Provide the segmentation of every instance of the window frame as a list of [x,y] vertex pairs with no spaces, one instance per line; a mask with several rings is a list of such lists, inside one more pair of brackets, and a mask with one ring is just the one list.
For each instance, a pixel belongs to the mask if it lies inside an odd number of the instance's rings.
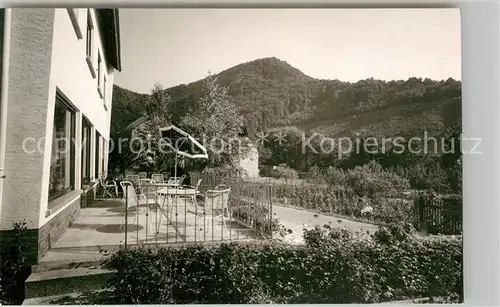
[[[91,159],[91,138],[92,126],[86,118],[82,118],[82,137],[81,160],[81,185],[87,184],[91,182],[91,169],[90,165]],[[85,135],[85,128],[88,131]],[[85,143],[82,142],[86,139]]]
[[107,79],[105,74],[103,77],[103,102],[105,110],[108,111],[108,104],[106,100],[106,93]]
[[[50,202],[61,197],[66,194],[74,190],[75,190],[75,179],[76,157],[75,153],[76,151],[76,147],[74,142],[76,135],[76,111],[67,98],[58,90],[56,92],[56,100],[54,110],[54,115],[57,107],[64,109],[65,111],[69,113],[70,122],[69,123],[70,127],[64,127],[69,130],[69,141],[70,147],[69,154],[69,186],[61,190],[51,194],[50,185],[51,178],[52,174],[52,160],[53,154],[51,151],[51,160],[49,172],[49,190],[48,196],[49,204],[48,209],[51,209]],[[54,147],[53,142],[56,140],[52,139],[52,151]],[[69,125],[68,124],[65,120],[65,125]],[[55,122],[51,123],[55,126]],[[67,158],[68,160],[68,157],[65,157],[65,162]]]
[[99,94],[100,98],[102,98],[104,97],[102,87],[102,82],[104,71],[103,73],[102,66],[102,57],[100,51],[98,51],[97,78],[97,90]]
[[101,166],[100,168],[101,174],[106,174],[105,169],[105,159],[106,155],[105,154],[107,150],[106,143],[107,143],[105,139],[103,138],[102,137],[102,141],[101,158]]
[[98,180],[99,180],[101,174],[100,173],[99,160],[100,162],[100,151],[101,151],[100,147],[100,143],[101,135],[100,134],[96,129],[95,134],[95,143],[94,166],[94,170],[95,174],[94,175],[97,181]]
[[94,31],[94,23],[92,20],[92,15],[90,9],[87,10],[86,27],[86,61],[90,71],[93,78],[96,78],[96,73],[93,62],[94,50],[94,42],[95,38]]

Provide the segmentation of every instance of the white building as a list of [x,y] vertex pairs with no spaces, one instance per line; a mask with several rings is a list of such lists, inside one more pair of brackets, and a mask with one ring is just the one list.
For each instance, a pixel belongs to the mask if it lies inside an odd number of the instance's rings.
[[90,182],[95,182],[100,175],[107,172],[107,152],[109,136],[114,71],[121,71],[118,9],[2,9],[2,39],[0,143],[0,175],[5,176],[0,182],[0,231],[11,230],[13,223],[25,220],[29,229],[30,245],[39,259],[61,235],[79,212],[82,187]]

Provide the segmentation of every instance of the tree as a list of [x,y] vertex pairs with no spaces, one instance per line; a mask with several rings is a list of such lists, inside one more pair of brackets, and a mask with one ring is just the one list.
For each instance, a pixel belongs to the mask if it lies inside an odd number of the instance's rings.
[[207,149],[209,157],[209,165],[216,166],[231,164],[248,150],[247,144],[245,138],[241,138],[243,119],[238,110],[229,100],[227,94],[228,88],[217,83],[217,78],[209,72],[208,78],[204,79],[202,96],[198,102],[198,107],[192,112],[186,115],[181,122],[181,126],[192,132],[194,137],[202,141],[202,143]]
[[142,126],[138,127],[134,142],[138,146],[134,147],[134,152],[138,154],[135,164],[140,168],[146,171],[158,172],[163,171],[169,167],[174,163],[173,154],[165,145],[161,140],[159,128],[171,124],[171,117],[173,106],[172,100],[169,94],[158,82],[151,91],[151,93],[146,101],[143,116],[147,117],[146,121]]

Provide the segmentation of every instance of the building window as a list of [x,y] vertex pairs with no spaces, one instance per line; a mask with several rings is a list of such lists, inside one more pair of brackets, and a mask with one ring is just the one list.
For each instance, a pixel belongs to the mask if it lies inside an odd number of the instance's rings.
[[97,74],[98,84],[97,89],[99,94],[102,99],[103,97],[102,84],[101,79],[102,81],[102,61],[100,53],[98,53],[98,57]]
[[93,78],[97,77],[96,76],[96,73],[93,64],[93,57],[92,59],[93,53],[93,45],[94,35],[93,37],[94,26],[92,22],[92,19],[90,10],[87,10],[86,34],[86,60]]
[[88,10],[87,19],[87,30],[86,53],[87,57],[92,58],[92,48],[93,30],[93,26],[91,18],[90,10]]
[[53,127],[53,134],[51,160],[49,188],[49,200],[54,199],[74,189],[75,152],[75,146],[74,142],[75,134],[75,112],[71,110],[67,103],[60,94],[56,94],[56,100]]
[[83,37],[79,22],[79,9],[73,8],[68,8],[67,10],[71,21],[75,31],[76,35],[78,39],[82,39]]
[[100,146],[100,141],[101,137],[99,133],[96,130],[95,145],[95,160],[94,158],[95,165],[95,176],[97,180],[100,176],[100,171],[99,173],[100,167],[99,169],[100,153],[101,153]]
[[82,152],[81,156],[82,156],[81,172],[82,184],[86,184],[90,182],[90,162],[91,148],[90,144],[91,138],[90,136],[91,128],[90,124],[85,120],[83,120],[82,127]]
[[101,162],[101,174],[106,174],[105,169],[105,160],[107,156],[107,143],[105,139],[103,137],[102,141],[102,145]]
[[108,110],[108,107],[106,99],[106,94],[107,80],[106,76],[104,76],[103,85],[103,101],[105,109],[106,110]]

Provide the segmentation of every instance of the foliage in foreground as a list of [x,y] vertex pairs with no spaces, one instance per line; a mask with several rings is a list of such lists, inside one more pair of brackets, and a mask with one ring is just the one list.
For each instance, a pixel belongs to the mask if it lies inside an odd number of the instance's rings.
[[433,238],[418,238],[402,227],[382,228],[371,238],[360,239],[350,231],[326,226],[305,231],[306,245],[296,246],[276,242],[258,243],[235,243],[215,245],[198,245],[173,248],[120,250],[109,258],[104,265],[108,268],[117,270],[110,281],[118,304],[257,303],[373,303],[423,297],[444,297],[449,301],[457,301],[462,289],[462,238],[437,237]]
[[21,222],[19,223],[15,223],[12,231],[0,239],[0,305],[19,305],[23,302],[24,298],[21,290],[24,286],[24,281],[27,276],[25,263],[26,261],[27,243],[23,236],[26,229],[26,222]]

